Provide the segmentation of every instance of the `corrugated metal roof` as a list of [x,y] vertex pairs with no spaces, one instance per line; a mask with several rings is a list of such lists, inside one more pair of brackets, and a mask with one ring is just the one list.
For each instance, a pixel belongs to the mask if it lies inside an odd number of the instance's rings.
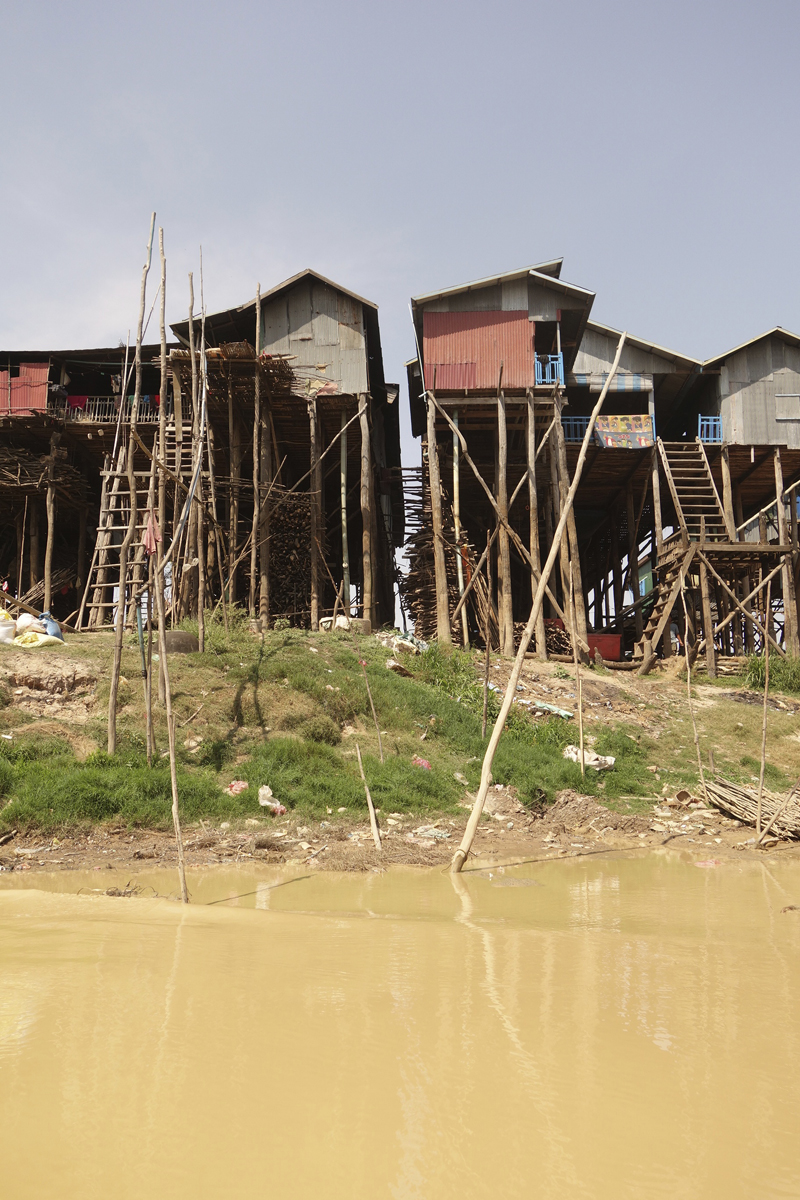
[[465,388],[491,390],[498,387],[502,362],[502,385],[508,388],[525,388],[535,386],[534,327],[525,311],[425,312],[423,326],[423,350],[426,388],[433,388],[435,376],[437,390]]
[[789,345],[800,346],[800,336],[777,326],[713,358],[709,358],[702,363],[703,367],[709,367],[721,362],[732,355],[771,336],[777,336]]

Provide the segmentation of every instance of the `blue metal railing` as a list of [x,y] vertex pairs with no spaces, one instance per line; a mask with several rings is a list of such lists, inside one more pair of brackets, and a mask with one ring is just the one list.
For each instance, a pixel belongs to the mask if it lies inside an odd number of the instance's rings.
[[579,442],[583,440],[590,418],[587,416],[573,416],[562,414],[562,425],[566,442]]
[[553,385],[559,382],[563,387],[565,383],[563,361],[563,357],[561,353],[554,355],[535,355],[536,385]]
[[698,418],[698,436],[700,441],[704,443],[721,443],[723,439],[722,424],[722,418],[719,416],[706,416],[700,415]]

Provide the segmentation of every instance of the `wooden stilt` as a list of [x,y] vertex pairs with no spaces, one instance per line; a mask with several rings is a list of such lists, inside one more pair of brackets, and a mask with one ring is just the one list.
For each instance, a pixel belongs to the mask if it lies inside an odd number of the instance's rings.
[[[533,565],[531,576],[531,590],[532,600],[536,597],[537,577],[534,572],[541,574],[541,555],[539,533],[539,522],[536,468],[535,404],[533,390],[528,388],[527,397],[526,422],[526,436],[529,521],[529,549]],[[544,613],[542,609],[537,620],[535,632],[535,646],[538,657],[543,660],[547,659]]]
[[55,465],[59,436],[53,432],[50,441],[50,453],[47,470],[46,513],[47,521],[47,529],[44,568],[44,588],[43,611],[50,612],[52,596],[52,564],[55,528]]
[[[367,396],[362,393],[359,397],[359,409],[361,440],[361,463],[360,496],[362,523],[362,614],[365,621],[371,621],[373,605],[373,554],[370,501],[371,485],[371,454]],[[439,526],[441,531],[441,497],[438,478],[438,458],[435,453],[435,437],[434,439],[434,456],[436,460],[436,497],[439,507]],[[432,501],[434,489],[431,479]],[[437,592],[438,590],[438,571],[437,573]],[[436,539],[435,521],[434,534]]]
[[513,597],[512,592],[510,546],[506,525],[508,521],[508,505],[507,472],[508,448],[505,397],[504,392],[498,387],[497,408],[498,430],[497,446],[498,450],[497,495],[498,512],[501,522],[498,539],[499,554],[498,581],[501,586],[498,595],[498,613],[500,624],[501,656],[513,659],[514,651]]
[[720,459],[723,488],[723,507],[728,538],[731,542],[737,541],[736,522],[734,515],[733,492],[731,478],[729,454],[729,448],[726,444],[722,446]]
[[[584,588],[579,543],[573,507],[568,512],[567,530],[568,538],[568,560],[572,565],[574,579],[576,634],[580,643],[586,644],[588,633],[585,592]],[[561,411],[562,399],[560,395],[556,398],[556,419],[554,425],[554,432],[556,436],[562,503],[563,508],[570,483],[563,426],[561,420]],[[569,590],[569,575],[567,574],[565,589],[565,596]],[[585,657],[585,651],[581,648],[581,654]]]
[[[640,598],[639,591],[639,561],[638,542],[634,509],[633,484],[629,477],[626,487],[626,509],[628,532],[628,566],[630,584],[635,605]],[[635,634],[637,643],[643,635],[643,622],[641,605],[635,608]]]
[[[16,569],[15,592],[18,599],[25,593],[23,579],[25,529],[28,504],[28,499],[26,495],[23,508],[18,511],[15,518],[16,530]],[[80,621],[76,627],[80,628]]]
[[[707,671],[709,678],[716,678],[716,654],[714,636],[714,627],[711,610],[711,599],[707,569],[705,562],[701,556],[699,570],[703,630],[705,638],[705,650]],[[701,521],[701,541],[704,540],[704,517]]]
[[236,602],[238,595],[236,563],[238,559],[239,509],[239,479],[241,455],[238,432],[238,415],[235,411],[232,374],[228,375],[228,422],[230,477],[229,486],[229,523],[228,576],[229,601],[233,606]]
[[435,426],[435,412],[433,400],[429,395],[427,403],[427,441],[429,482],[431,501],[434,550],[434,559],[437,612],[437,640],[443,644],[451,644],[451,637],[448,590],[445,558],[439,462]]
[[254,408],[253,431],[253,478],[254,500],[250,566],[249,611],[252,618],[257,614],[258,574],[258,548],[260,524],[260,471],[261,459],[260,450],[261,416],[260,373],[259,368],[261,310],[259,282],[256,291],[256,361],[254,367]]
[[[791,554],[784,554],[783,559],[782,583],[784,618],[784,641],[787,652],[795,656],[800,655],[800,643],[798,639],[797,616],[797,606],[793,566]],[[776,489],[776,501],[779,544],[784,545],[790,544],[791,538],[787,524],[785,508],[785,497],[780,450],[776,445],[774,452],[774,465]]]
[[80,594],[85,585],[86,571],[87,531],[88,510],[86,506],[82,506],[79,510],[78,517],[78,538],[77,561],[76,588]]
[[270,561],[271,497],[269,493],[272,483],[272,441],[269,425],[270,414],[262,411],[262,426],[260,447],[261,453],[260,477],[262,485],[266,490],[260,506],[259,551],[260,584],[259,593],[259,613],[263,631],[269,628],[270,612]]
[[[463,597],[465,588],[461,541],[460,484],[460,466],[459,457],[460,445],[457,432],[458,422],[458,409],[453,412],[453,420],[456,428],[453,432],[453,512],[456,548],[457,575],[459,592],[459,598]],[[468,648],[469,642],[468,623],[466,607],[462,606],[461,617],[463,645]]]
[[[653,500],[653,514],[655,534],[655,541],[657,556],[661,552],[663,541],[663,522],[661,504],[659,466],[659,456],[658,449],[655,443],[656,436],[654,390],[648,392],[648,410],[650,414],[652,423],[654,444],[652,449],[651,462],[651,473]],[[668,634],[665,643],[665,648],[669,639]]]
[[621,616],[623,605],[623,587],[620,546],[619,509],[615,508],[611,515],[610,536],[611,541],[612,579],[614,606],[615,624],[619,625],[620,633],[622,633]]
[[321,581],[320,577],[321,491],[321,468],[319,460],[318,437],[318,417],[316,400],[311,396],[307,403],[310,433],[310,488],[311,572],[310,615],[311,629],[315,631],[319,629],[320,591]]
[[[765,676],[762,718],[762,735],[758,794],[757,799],[756,836],[760,841],[762,831],[761,824],[763,788],[764,784],[766,757],[767,721],[769,688],[769,641],[767,640],[764,646]],[[766,606],[768,612],[770,608],[771,581],[767,584],[766,599]]]
[[350,614],[350,568],[348,530],[347,495],[347,414],[344,407],[341,413],[340,453],[340,510],[342,551],[343,605],[345,614],[348,618]]
[[29,556],[29,588],[33,588],[40,581],[40,512],[36,497],[31,497],[29,524],[29,541],[30,545]]

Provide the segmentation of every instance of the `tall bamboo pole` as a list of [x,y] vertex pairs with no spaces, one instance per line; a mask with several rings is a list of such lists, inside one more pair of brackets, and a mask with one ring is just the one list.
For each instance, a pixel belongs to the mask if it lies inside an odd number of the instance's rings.
[[257,617],[257,594],[258,552],[260,532],[260,471],[261,459],[260,450],[261,416],[260,374],[258,358],[260,351],[261,308],[260,297],[260,282],[256,289],[256,322],[255,345],[256,359],[254,370],[254,407],[253,430],[253,479],[254,499],[250,567],[249,612],[251,617]]
[[260,505],[259,542],[259,566],[260,570],[259,613],[262,625],[262,631],[269,627],[270,602],[270,547],[271,501],[269,493],[272,483],[272,439],[269,426],[270,413],[264,413],[262,408],[261,455],[260,478],[267,490]]
[[[576,675],[576,690],[579,725],[579,748],[581,776],[585,779],[584,735],[582,696],[582,680],[577,638],[573,636],[572,640],[574,664]],[[574,588],[574,573],[571,562],[570,567],[570,608],[573,622],[575,621],[574,614],[575,597]]]
[[[152,643],[153,569],[152,555],[147,553],[147,645],[144,678],[144,692],[146,727],[146,749],[148,766],[152,766],[153,751],[154,747],[152,704]],[[154,436],[153,454],[147,500],[148,520],[154,509],[157,465],[157,453],[159,446],[158,434]],[[141,598],[135,602],[140,610]]]
[[502,705],[483,760],[480,787],[461,842],[452,860],[452,871],[461,871],[470,851],[491,781],[491,769],[498,745],[516,692],[516,688],[528,648],[544,598],[545,592],[574,501],[596,421],[618,366],[627,335],[624,331],[620,337],[613,364],[590,417],[578,457],[575,471],[539,582],[529,618],[524,630],[506,689]]
[[[784,643],[787,653],[797,656],[800,652],[800,638],[798,640],[796,596],[791,554],[785,554],[782,560],[782,583],[784,618]],[[785,506],[786,498],[784,488],[780,448],[775,446],[774,455],[774,470],[775,474],[777,518],[779,541],[781,545],[787,545],[791,541],[786,519]]]
[[[114,754],[116,749],[116,711],[126,610],[126,594],[128,555],[135,534],[137,519],[136,483],[134,465],[134,436],[141,393],[141,351],[146,295],[146,284],[151,262],[156,213],[152,213],[146,260],[142,273],[135,359],[135,386],[134,403],[130,415],[127,467],[130,511],[128,527],[120,549],[119,591],[116,615],[115,637],[109,696],[107,749],[109,754]],[[120,403],[125,404],[124,394]]]

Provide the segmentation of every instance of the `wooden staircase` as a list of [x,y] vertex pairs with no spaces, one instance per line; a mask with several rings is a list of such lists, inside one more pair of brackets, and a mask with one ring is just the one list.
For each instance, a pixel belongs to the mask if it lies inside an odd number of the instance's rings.
[[658,438],[658,447],[684,542],[736,540],[726,526],[724,511],[710,469],[703,445],[698,438],[693,442],[663,442]]

